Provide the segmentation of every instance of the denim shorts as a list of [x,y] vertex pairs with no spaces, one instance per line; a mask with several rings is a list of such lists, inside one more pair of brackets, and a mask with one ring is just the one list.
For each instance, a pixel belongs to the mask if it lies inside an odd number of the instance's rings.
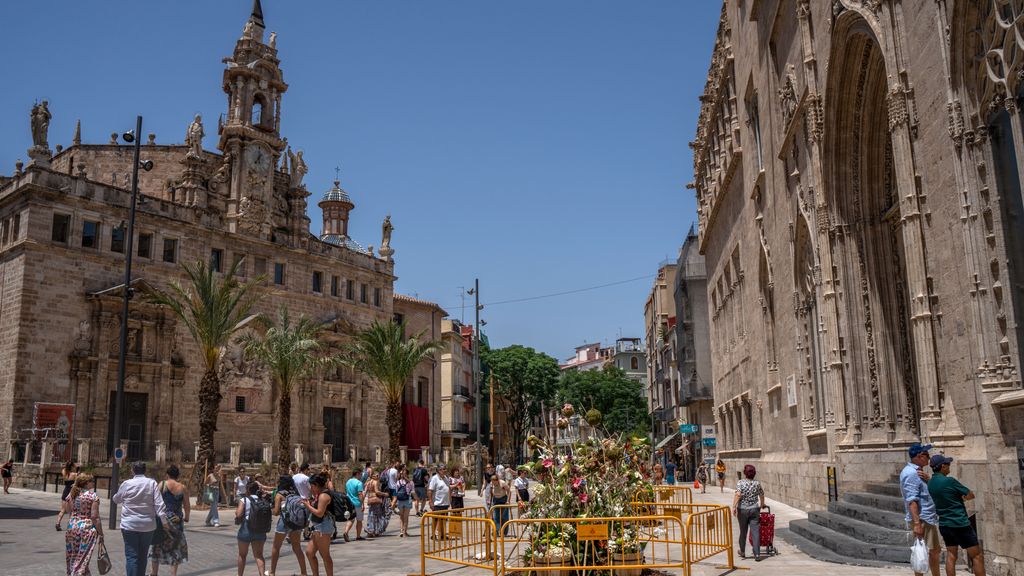
[[412,507],[412,500],[408,499],[404,500],[398,499],[396,503],[396,510],[411,509]]
[[286,535],[300,530],[301,529],[291,529],[286,526],[282,515],[277,521],[275,529],[275,533],[282,534]]
[[237,536],[237,541],[250,543],[255,542],[265,542],[267,539],[267,533],[254,533],[250,531],[247,522],[243,521],[239,528]]
[[315,519],[311,519],[311,531],[320,533],[322,535],[332,536],[336,532],[335,520],[329,515],[325,515],[319,523]]

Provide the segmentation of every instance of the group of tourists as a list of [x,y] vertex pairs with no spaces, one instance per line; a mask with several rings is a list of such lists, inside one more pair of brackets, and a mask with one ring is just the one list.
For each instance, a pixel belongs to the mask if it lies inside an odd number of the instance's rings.
[[946,576],[955,576],[958,557],[962,548],[971,560],[974,576],[985,576],[985,565],[977,534],[967,513],[965,502],[974,499],[974,493],[950,475],[950,467],[953,459],[940,454],[931,455],[932,445],[913,444],[908,449],[909,461],[900,472],[900,486],[906,513],[905,518],[914,539],[922,540],[928,549],[930,576],[939,576],[941,551],[944,543],[946,550]]

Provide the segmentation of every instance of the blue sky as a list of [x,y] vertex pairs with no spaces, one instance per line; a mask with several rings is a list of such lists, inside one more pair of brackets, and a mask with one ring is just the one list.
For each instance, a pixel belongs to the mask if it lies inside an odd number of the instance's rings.
[[[392,214],[398,291],[440,303],[455,317],[461,316],[460,288],[480,278],[483,304],[579,289],[653,275],[660,260],[674,257],[696,213],[692,192],[685,189],[693,168],[687,142],[692,140],[720,9],[715,0],[520,0],[514,1],[444,0],[262,1],[268,30],[278,32],[279,57],[290,89],[284,97],[282,131],[293,147],[305,150],[314,232],[321,226],[315,199],[329,188],[340,165],[342,184],[356,203],[350,233],[363,244],[378,244],[383,215]],[[222,58],[229,55],[250,11],[250,0],[152,2],[56,0],[47,3],[11,2],[4,7],[5,30],[0,39],[5,86],[0,95],[0,172],[9,173],[31,143],[27,114],[36,99],[48,98],[53,115],[49,143],[70,145],[76,119],[81,117],[84,142],[103,143],[144,115],[144,132],[156,132],[158,143],[181,142],[192,115],[202,113],[209,127],[227,106],[221,87]],[[526,344],[563,359],[585,341],[613,341],[619,334],[643,336],[643,304],[653,280],[645,279],[562,297],[489,306],[482,313],[492,345]],[[215,129],[208,127],[205,147],[215,149]],[[472,307],[467,298],[466,320],[472,320]]]

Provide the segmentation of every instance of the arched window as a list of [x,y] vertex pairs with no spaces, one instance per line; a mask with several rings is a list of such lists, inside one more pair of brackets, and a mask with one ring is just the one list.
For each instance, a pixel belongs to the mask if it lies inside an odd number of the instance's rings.
[[263,115],[263,104],[260,99],[256,99],[253,103],[251,117],[251,123],[256,126],[262,125]]
[[631,357],[630,362],[631,370],[637,370],[639,369],[639,365],[638,358],[634,356],[635,357]]

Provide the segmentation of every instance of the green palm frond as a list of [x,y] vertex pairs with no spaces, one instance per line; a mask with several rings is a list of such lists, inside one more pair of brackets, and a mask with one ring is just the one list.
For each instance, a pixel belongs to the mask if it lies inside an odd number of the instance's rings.
[[207,370],[215,368],[222,348],[227,345],[235,332],[249,319],[253,308],[262,296],[260,286],[264,280],[263,276],[241,283],[236,279],[236,270],[241,261],[234,262],[227,274],[219,275],[202,260],[189,264],[182,264],[182,268],[188,279],[187,283],[176,281],[171,283],[169,291],[154,290],[148,297],[152,302],[168,306],[187,328],[200,349]]
[[340,362],[362,372],[372,378],[377,382],[389,403],[400,403],[406,385],[420,362],[434,354],[440,347],[440,343],[426,339],[426,331],[406,337],[406,324],[392,321],[377,321],[368,328],[357,333],[351,342],[345,346]]
[[242,346],[246,356],[263,364],[269,371],[279,386],[282,395],[290,395],[293,384],[337,364],[337,359],[323,355],[324,346],[317,336],[326,327],[326,323],[317,321],[303,315],[293,322],[287,309],[282,307],[279,311],[276,324],[261,315],[257,319],[265,329],[264,335],[247,334],[236,339]]

